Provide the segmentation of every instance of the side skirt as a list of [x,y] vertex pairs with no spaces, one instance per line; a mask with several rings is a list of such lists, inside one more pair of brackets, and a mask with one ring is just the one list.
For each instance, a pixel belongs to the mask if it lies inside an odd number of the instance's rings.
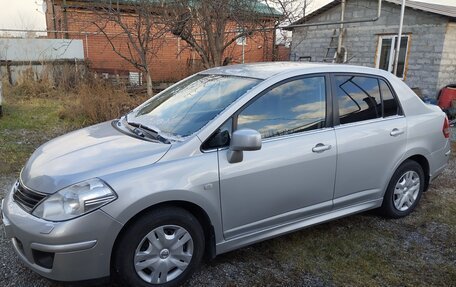
[[383,198],[373,200],[359,204],[331,211],[323,214],[289,222],[281,225],[268,228],[252,233],[242,235],[216,244],[216,251],[217,255],[231,251],[242,247],[292,232],[318,224],[364,211],[377,208],[381,206]]

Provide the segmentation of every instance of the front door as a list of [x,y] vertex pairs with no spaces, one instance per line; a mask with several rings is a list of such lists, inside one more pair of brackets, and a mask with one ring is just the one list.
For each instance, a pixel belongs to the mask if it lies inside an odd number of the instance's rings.
[[230,164],[227,160],[227,150],[219,150],[219,165],[222,215],[224,234],[226,239],[276,226],[304,218],[313,214],[331,210],[334,184],[336,161],[336,142],[334,129],[327,124],[326,92],[328,79],[323,75],[292,79],[273,86],[253,99],[234,116],[234,129],[250,128],[260,132],[263,139],[262,148],[258,151],[246,151],[242,162]]

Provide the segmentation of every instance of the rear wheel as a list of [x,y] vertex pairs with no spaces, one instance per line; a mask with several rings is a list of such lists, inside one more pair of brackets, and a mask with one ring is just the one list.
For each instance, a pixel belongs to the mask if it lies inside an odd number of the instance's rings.
[[393,218],[398,218],[406,216],[412,212],[418,203],[420,199],[425,186],[424,173],[421,165],[416,162],[411,160],[408,160],[401,164],[394,174],[389,184],[383,200],[383,203],[380,209],[384,215]]
[[189,277],[200,264],[204,251],[204,235],[203,230],[198,221],[193,215],[181,208],[167,207],[152,211],[133,223],[122,236],[116,246],[114,261],[115,271],[125,283],[131,286],[179,286]]

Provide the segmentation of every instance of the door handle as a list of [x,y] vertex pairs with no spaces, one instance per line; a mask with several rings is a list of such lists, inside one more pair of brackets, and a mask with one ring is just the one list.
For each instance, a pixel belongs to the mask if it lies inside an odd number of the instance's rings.
[[318,143],[314,148],[313,146],[312,151],[316,153],[320,153],[325,151],[331,149],[331,145],[325,145],[321,143]]
[[405,132],[402,130],[400,130],[396,128],[394,128],[390,133],[391,136],[397,136],[402,134]]

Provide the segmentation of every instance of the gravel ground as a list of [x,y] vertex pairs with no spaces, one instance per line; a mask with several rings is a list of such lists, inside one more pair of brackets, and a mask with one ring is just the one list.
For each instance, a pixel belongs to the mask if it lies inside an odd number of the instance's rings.
[[[284,277],[282,276],[294,268],[290,266],[283,265],[268,257],[267,253],[256,245],[252,247],[247,247],[240,250],[219,256],[215,259],[203,265],[198,273],[188,282],[187,286],[289,286],[332,286],[329,282],[325,281],[318,277],[310,274],[295,274]],[[14,252],[10,242],[5,237],[2,223],[0,229],[0,286],[5,287],[67,287],[71,285],[82,285],[80,284],[64,284],[50,281],[36,274],[24,266]],[[15,176],[0,176],[0,200],[11,187],[15,180]],[[96,286],[103,287],[119,287],[117,283],[111,282],[106,284]]]
[[[277,247],[290,246],[294,239],[313,232],[331,236],[358,229],[382,230],[386,232],[392,232],[402,245],[401,250],[412,251],[419,247],[417,262],[425,262],[431,266],[442,266],[449,267],[448,271],[443,271],[447,277],[456,279],[455,269],[456,263],[456,244],[454,227],[444,223],[435,221],[431,218],[417,227],[417,220],[422,217],[426,218],[427,206],[432,206],[436,198],[449,196],[453,199],[456,183],[456,159],[453,155],[450,167],[431,186],[429,191],[423,196],[421,205],[415,213],[405,219],[397,220],[386,220],[368,212],[363,214],[349,217],[301,231],[294,235],[287,235],[222,255],[218,256],[215,260],[205,263],[197,274],[185,286],[334,286],[332,279],[335,275],[323,270],[317,275],[309,273],[303,273],[295,261],[284,259],[278,260],[274,254],[278,252]],[[3,232],[3,225],[0,225],[0,286],[7,287],[17,286],[22,287],[67,287],[71,285],[52,282],[41,277],[24,267],[12,249],[10,241],[5,239]],[[0,199],[13,183],[15,178],[11,176],[0,176]],[[391,264],[404,264],[409,266],[415,262],[406,262],[400,255],[396,255]],[[112,282],[99,286],[106,287],[117,287],[116,283]],[[380,243],[384,239],[384,247],[391,243],[386,239],[379,238]],[[449,286],[454,285],[456,281],[445,283]],[[417,276],[421,272],[417,266]]]

